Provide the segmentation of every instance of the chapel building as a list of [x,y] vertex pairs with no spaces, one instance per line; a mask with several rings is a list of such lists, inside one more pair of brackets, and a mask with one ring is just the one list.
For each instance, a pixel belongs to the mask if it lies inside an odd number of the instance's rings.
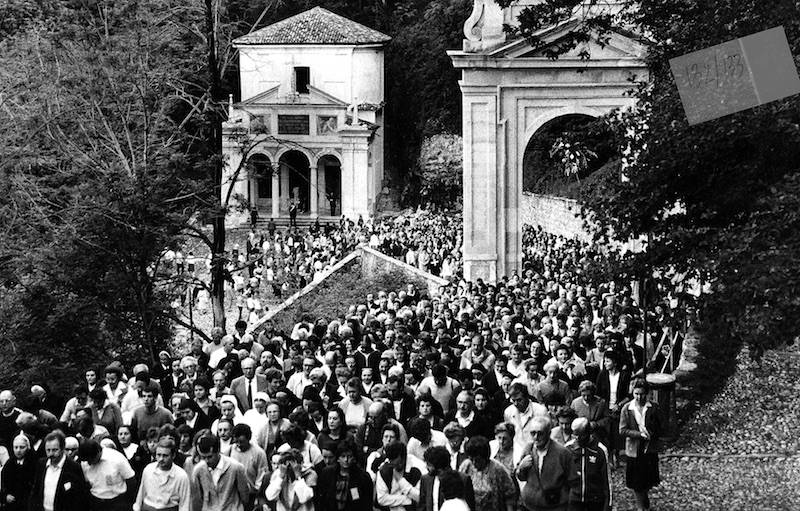
[[[343,215],[350,218],[367,217],[374,212],[384,175],[384,47],[391,37],[324,9],[317,7],[235,39],[234,45],[240,52],[240,102],[229,101],[228,119],[223,125],[223,154],[225,161],[221,193],[223,202],[230,196],[230,206],[240,203],[257,210],[260,219],[288,217],[291,204],[297,205],[299,219],[330,221]],[[226,222],[230,226],[247,225],[251,214],[244,208],[230,207]]]

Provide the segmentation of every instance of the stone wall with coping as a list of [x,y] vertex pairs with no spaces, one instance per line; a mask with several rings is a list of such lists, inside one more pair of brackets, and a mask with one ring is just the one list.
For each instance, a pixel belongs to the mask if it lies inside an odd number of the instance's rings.
[[408,283],[413,283],[419,289],[426,289],[430,297],[438,292],[439,286],[447,285],[448,281],[421,270],[404,262],[386,255],[369,247],[364,246],[360,248],[361,268],[362,276],[374,275],[383,272],[400,271],[408,279]]
[[447,281],[388,256],[366,246],[361,246],[344,258],[326,273],[321,280],[311,283],[288,298],[277,307],[267,312],[260,320],[249,327],[249,333],[258,334],[263,328],[264,322],[270,320],[280,329],[289,332],[292,326],[305,312],[315,317],[326,317],[332,319],[346,310],[348,306],[363,300],[368,292],[404,290],[406,284],[413,284],[421,291],[432,295],[438,291],[439,286],[446,285]]
[[523,192],[520,213],[521,224],[528,224],[536,227],[541,226],[545,232],[570,238],[576,237],[589,242],[592,237],[583,229],[583,220],[579,217],[580,209],[575,200],[560,197]]

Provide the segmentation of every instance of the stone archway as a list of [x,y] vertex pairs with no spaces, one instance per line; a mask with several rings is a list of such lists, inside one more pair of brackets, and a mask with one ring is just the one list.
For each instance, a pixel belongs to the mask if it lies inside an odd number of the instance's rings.
[[330,154],[327,154],[320,157],[318,161],[317,170],[318,174],[319,210],[323,215],[336,216],[341,215],[342,193],[342,176],[341,163],[338,157]]
[[260,212],[271,212],[273,199],[277,200],[277,197],[273,197],[272,182],[272,164],[270,158],[266,154],[260,153],[255,153],[250,156],[247,161],[248,177],[248,194],[250,207],[256,209]]
[[[464,276],[469,280],[480,278],[492,282],[521,268],[521,222],[520,217],[525,151],[533,135],[548,121],[565,115],[584,114],[596,117],[618,108],[632,106],[635,100],[626,93],[636,86],[636,82],[648,80],[648,73],[644,60],[646,46],[626,33],[612,33],[608,43],[602,46],[593,40],[586,44],[592,59],[583,61],[576,50],[554,61],[532,49],[525,39],[508,39],[501,25],[515,20],[514,7],[498,12],[498,5],[488,0],[475,0],[475,11],[465,25],[464,49],[448,52],[456,68],[461,70],[464,157],[463,198],[464,232],[463,238]],[[569,24],[543,29],[541,37],[548,44],[557,44],[570,28]]]
[[281,196],[287,200],[286,207],[281,209],[289,210],[288,201],[293,198],[299,201],[298,211],[302,213],[310,212],[310,187],[311,183],[310,174],[310,163],[308,157],[302,152],[295,150],[289,150],[281,155],[279,160],[281,171],[281,181],[286,184],[285,192]]

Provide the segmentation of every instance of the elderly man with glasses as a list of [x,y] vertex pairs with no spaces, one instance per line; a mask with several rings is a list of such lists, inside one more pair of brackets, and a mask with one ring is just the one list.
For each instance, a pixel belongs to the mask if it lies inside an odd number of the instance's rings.
[[572,464],[572,455],[566,447],[560,445],[550,438],[551,428],[551,420],[547,417],[536,416],[531,420],[532,426],[529,433],[533,439],[533,444],[529,452],[521,460],[516,471],[517,479],[527,482],[521,492],[521,500],[524,508],[529,511],[566,511],[569,501],[569,480]]

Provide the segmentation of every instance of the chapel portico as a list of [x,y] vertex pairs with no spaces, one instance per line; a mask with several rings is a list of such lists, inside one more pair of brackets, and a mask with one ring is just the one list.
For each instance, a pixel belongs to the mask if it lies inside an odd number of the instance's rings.
[[[390,39],[386,35],[320,8],[315,8],[239,38],[234,42],[240,53],[241,102],[230,101],[227,122],[223,123],[223,153],[225,157],[223,200],[229,193],[258,212],[259,217],[287,218],[292,201],[298,205],[298,213],[312,218],[369,216],[373,213],[383,178],[383,45]],[[225,222],[233,227],[250,221],[247,211],[230,208]]]

